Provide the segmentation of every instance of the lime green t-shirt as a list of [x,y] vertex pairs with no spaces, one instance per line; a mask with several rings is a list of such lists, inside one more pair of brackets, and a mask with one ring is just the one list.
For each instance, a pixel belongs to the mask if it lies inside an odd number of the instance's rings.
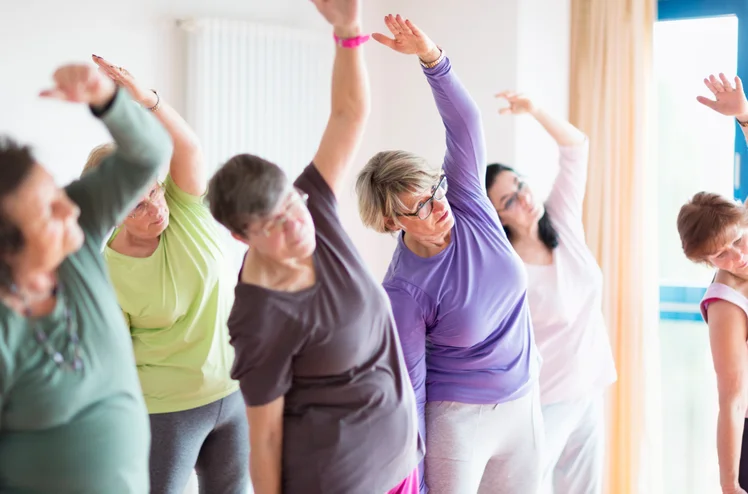
[[[238,389],[238,384],[229,377],[234,354],[229,342],[227,319],[233,303],[234,280],[229,270],[229,262],[219,229],[202,198],[181,191],[169,175],[165,184],[165,198],[170,211],[169,224],[161,236],[157,250],[148,258],[136,258],[123,255],[106,246],[104,254],[118,299],[130,329],[141,386],[149,413],[165,413],[187,410],[208,404],[225,397]],[[116,231],[108,244],[116,237]]]

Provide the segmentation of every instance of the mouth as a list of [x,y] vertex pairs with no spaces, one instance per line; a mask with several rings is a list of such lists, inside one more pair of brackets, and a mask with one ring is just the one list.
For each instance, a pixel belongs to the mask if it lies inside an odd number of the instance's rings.
[[440,223],[444,221],[448,218],[449,214],[449,210],[446,210],[439,218],[436,223]]
[[162,226],[166,221],[167,216],[163,216],[153,223],[153,224],[157,226]]

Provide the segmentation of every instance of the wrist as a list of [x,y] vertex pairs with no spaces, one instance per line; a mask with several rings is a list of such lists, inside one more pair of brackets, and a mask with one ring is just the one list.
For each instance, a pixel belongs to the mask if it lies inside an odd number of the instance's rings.
[[102,108],[112,101],[116,94],[117,88],[115,84],[111,80],[106,80],[101,85],[100,89],[90,98],[89,105],[95,108]]
[[721,482],[721,489],[724,494],[731,494],[740,492],[741,488],[736,477],[735,479],[727,482]]
[[440,57],[441,53],[441,49],[437,45],[433,44],[425,53],[419,53],[418,56],[421,61],[426,64],[432,63]]
[[147,109],[152,108],[159,102],[159,98],[157,94],[153,90],[149,90],[142,95],[137,101],[143,107]]
[[333,33],[339,38],[343,39],[354,38],[361,35],[361,29],[359,24],[353,24],[355,25],[343,26],[334,26]]

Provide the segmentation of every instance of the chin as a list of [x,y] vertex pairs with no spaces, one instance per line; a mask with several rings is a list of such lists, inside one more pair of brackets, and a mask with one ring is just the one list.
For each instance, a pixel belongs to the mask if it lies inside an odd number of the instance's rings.
[[70,228],[66,233],[64,240],[64,244],[66,255],[72,254],[78,251],[82,247],[85,240],[85,235],[83,231],[77,223],[76,223],[74,227]]
[[534,219],[536,222],[540,220],[543,216],[545,213],[545,209],[543,205],[540,205],[535,207],[537,208],[533,211],[534,213]]

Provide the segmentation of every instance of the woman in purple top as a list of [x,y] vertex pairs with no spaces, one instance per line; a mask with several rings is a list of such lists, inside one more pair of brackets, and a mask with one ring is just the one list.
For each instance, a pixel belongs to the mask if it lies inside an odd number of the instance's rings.
[[374,156],[359,175],[356,185],[362,221],[379,232],[402,232],[383,284],[390,298],[404,355],[418,404],[421,432],[426,441],[425,482],[421,490],[433,493],[532,493],[538,491],[543,430],[537,382],[540,360],[534,344],[526,295],[526,277],[522,263],[510,245],[483,187],[485,171],[485,143],[480,113],[473,100],[459,81],[443,52],[410,21],[389,15],[384,20],[395,39],[375,33],[375,40],[401,53],[418,55],[447,131],[447,150],[442,170],[434,170],[424,159],[404,151],[381,152]]

